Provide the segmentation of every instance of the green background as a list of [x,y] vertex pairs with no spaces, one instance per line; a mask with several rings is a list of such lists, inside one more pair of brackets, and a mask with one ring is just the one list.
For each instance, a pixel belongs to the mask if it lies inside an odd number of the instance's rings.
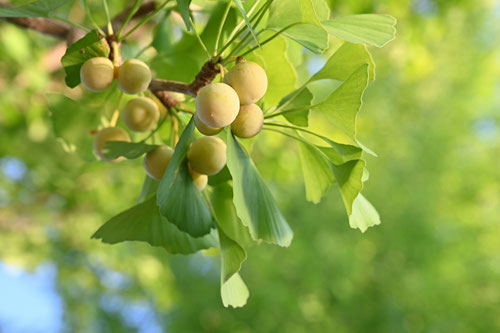
[[[377,66],[377,79],[368,87],[359,116],[359,139],[379,154],[378,158],[367,156],[370,178],[363,191],[381,214],[382,224],[363,233],[350,228],[339,192],[332,188],[318,206],[306,202],[296,143],[271,134],[259,135],[253,155],[257,166],[268,183],[295,234],[289,249],[266,245],[250,248],[241,273],[251,291],[247,305],[241,309],[225,309],[219,299],[219,257],[201,254],[192,256],[170,255],[146,244],[134,243],[110,246],[89,238],[105,220],[134,204],[144,177],[140,160],[116,164],[88,163],[65,151],[53,134],[45,94],[63,89],[64,75],[51,55],[59,41],[0,22],[0,164],[0,258],[3,263],[31,271],[47,263],[57,268],[55,288],[62,299],[64,327],[69,331],[131,331],[153,322],[164,331],[179,332],[492,332],[500,330],[500,219],[499,58],[499,29],[500,3],[493,1],[355,1],[329,1],[333,17],[361,13],[388,13],[399,19],[397,39],[380,49],[369,47]],[[140,325],[131,323],[125,310],[135,306],[149,309],[154,316]],[[18,179],[7,176],[6,167],[15,157],[27,166],[26,173]],[[322,60],[309,55],[310,71]],[[71,127],[82,132],[89,129],[79,123]]]

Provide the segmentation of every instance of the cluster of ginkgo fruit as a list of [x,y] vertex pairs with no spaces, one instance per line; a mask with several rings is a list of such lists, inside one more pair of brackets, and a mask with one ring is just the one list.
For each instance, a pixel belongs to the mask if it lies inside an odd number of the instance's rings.
[[[206,187],[209,175],[214,175],[223,169],[226,163],[226,145],[223,140],[215,136],[225,127],[230,125],[232,133],[241,138],[250,138],[258,134],[263,126],[264,116],[260,107],[255,103],[265,95],[268,83],[266,73],[258,64],[238,58],[236,65],[227,72],[222,83],[211,83],[202,88],[196,96],[194,119],[196,127],[204,136],[195,140],[191,145],[187,155],[190,173],[197,187],[202,190]],[[108,58],[96,57],[87,60],[81,67],[80,76],[82,84],[91,91],[100,92],[107,90],[116,78],[119,89],[127,94],[140,94],[148,88],[152,77],[150,69],[144,62],[134,59],[125,61],[121,66],[115,66]],[[122,112],[122,120],[130,130],[136,132],[146,132],[155,129],[160,118],[160,109],[153,99],[146,97],[134,97],[128,101]],[[173,148],[163,144],[147,153],[143,164],[147,174],[154,179],[161,180],[174,152]],[[131,142],[129,134],[121,127],[114,126],[101,129],[94,137],[94,152],[104,161],[119,161],[106,158],[103,152],[106,142],[113,141]]]

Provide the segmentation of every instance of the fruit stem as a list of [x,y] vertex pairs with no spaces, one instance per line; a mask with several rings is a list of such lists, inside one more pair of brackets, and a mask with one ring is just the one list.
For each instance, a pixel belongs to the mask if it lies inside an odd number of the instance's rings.
[[106,17],[107,23],[108,35],[113,35],[113,27],[112,27],[110,15],[108,6],[107,1],[108,0],[102,0],[103,5]]

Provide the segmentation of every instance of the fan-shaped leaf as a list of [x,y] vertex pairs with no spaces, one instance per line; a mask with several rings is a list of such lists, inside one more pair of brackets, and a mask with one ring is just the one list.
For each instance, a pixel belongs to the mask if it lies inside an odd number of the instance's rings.
[[125,211],[112,218],[108,221],[96,231],[92,238],[100,239],[105,243],[113,244],[125,241],[141,241],[146,242],[153,246],[157,246],[165,248],[170,253],[188,254],[193,253],[199,250],[217,246],[217,238],[215,229],[209,234],[199,238],[194,238],[180,230],[166,219],[160,215],[159,210],[154,197]]
[[214,226],[212,217],[206,202],[201,193],[193,181],[188,168],[188,164],[185,157],[192,141],[195,127],[193,117],[186,127],[177,144],[173,155],[158,188],[157,199],[161,214],[166,217],[168,221],[176,225],[179,229],[188,233],[194,237],[199,237],[209,233]]
[[288,246],[293,238],[293,232],[284,218],[277,205],[270,191],[265,184],[252,161],[246,154],[230,131],[228,131],[227,141],[228,149],[228,159],[227,164],[233,178],[234,186],[234,195],[233,199],[237,213],[245,226],[249,227],[250,233],[254,240],[262,240],[282,246]]

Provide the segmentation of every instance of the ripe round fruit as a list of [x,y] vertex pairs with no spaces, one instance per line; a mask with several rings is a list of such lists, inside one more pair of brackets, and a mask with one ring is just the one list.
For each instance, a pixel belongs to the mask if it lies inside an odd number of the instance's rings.
[[125,61],[120,67],[117,80],[118,80],[118,86],[124,93],[129,94],[137,94],[145,91],[148,87],[152,79],[151,72],[148,66],[143,62],[139,60],[135,59]]
[[130,130],[138,132],[145,132],[153,129],[156,125],[160,117],[160,113],[157,105],[152,99],[145,97],[137,97],[129,100],[125,107],[123,111],[123,120],[126,125]]
[[207,186],[208,182],[208,176],[203,174],[201,174],[195,171],[189,166],[189,171],[194,182],[200,191],[201,191]]
[[160,146],[146,154],[143,164],[146,172],[149,176],[157,180],[161,180],[166,170],[174,152],[172,148],[168,146]]
[[112,62],[108,58],[102,57],[95,57],[91,58],[84,62],[80,69],[80,79],[83,85],[89,90],[95,92],[100,92],[104,91],[112,84],[114,77],[114,67]]
[[237,94],[233,88],[224,83],[212,83],[202,88],[199,92],[196,98],[196,112],[200,120],[206,125],[213,128],[221,128],[231,124],[238,114],[240,102]]
[[267,76],[263,68],[256,63],[252,62],[240,62],[230,69],[224,79],[224,81],[232,87],[238,94],[241,104],[251,104],[256,102],[264,96],[268,86],[268,81]]
[[199,173],[207,175],[213,175],[219,172],[226,164],[226,145],[224,141],[217,137],[207,136],[198,139],[193,142],[187,154],[190,165],[193,170]]
[[260,107],[255,104],[249,104],[247,105],[242,105],[239,112],[237,117],[231,125],[231,129],[234,134],[238,137],[243,138],[250,138],[258,134],[261,130],[263,126],[264,118],[263,112]]
[[118,141],[131,142],[130,138],[128,134],[125,130],[120,127],[107,127],[109,128],[104,128],[97,133],[94,138],[94,151],[99,158],[105,161],[116,162],[124,158],[110,159],[106,158],[103,154],[103,149],[106,142],[111,141]]
[[201,121],[197,115],[197,113],[196,112],[194,116],[195,124],[199,132],[205,135],[210,136],[218,134],[224,128],[213,128],[208,126]]

